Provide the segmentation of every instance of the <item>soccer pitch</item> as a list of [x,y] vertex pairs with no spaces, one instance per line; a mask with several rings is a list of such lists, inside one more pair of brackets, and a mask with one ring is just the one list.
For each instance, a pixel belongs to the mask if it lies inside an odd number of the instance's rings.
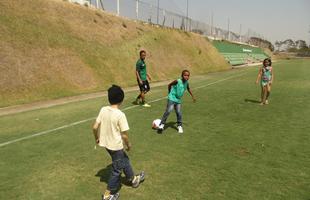
[[[189,83],[198,102],[192,103],[190,96],[186,93],[183,100],[182,108],[184,124],[184,133],[180,136],[175,128],[176,115],[172,112],[167,121],[168,128],[161,135],[151,129],[151,124],[154,119],[161,118],[166,105],[167,86],[153,88],[147,97],[153,107],[147,108],[131,105],[138,92],[125,93],[125,101],[122,107],[127,117],[130,128],[129,135],[133,149],[128,153],[136,173],[143,169],[146,173],[146,180],[137,190],[123,184],[120,193],[120,199],[126,200],[135,199],[174,199],[230,199],[301,199],[308,200],[310,196],[310,139],[309,135],[310,125],[310,59],[281,61],[274,63],[275,79],[271,94],[269,105],[261,106],[257,103],[260,95],[260,87],[255,84],[258,68],[254,67],[209,74],[203,77],[191,77]],[[105,150],[101,148],[94,149],[94,138],[90,128],[102,105],[108,105],[105,97],[0,117],[0,199],[23,199],[27,200],[46,199],[50,200],[57,199],[99,199],[109,177],[111,160]]]

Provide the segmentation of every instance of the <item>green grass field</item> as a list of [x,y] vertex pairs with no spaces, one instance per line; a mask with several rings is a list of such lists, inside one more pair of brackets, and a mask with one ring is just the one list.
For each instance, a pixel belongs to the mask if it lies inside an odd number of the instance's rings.
[[[161,136],[151,129],[151,121],[162,116],[167,100],[160,99],[167,93],[167,87],[158,87],[153,89],[149,96],[149,101],[154,101],[151,108],[135,107],[131,104],[137,93],[127,93],[122,107],[128,119],[130,128],[130,139],[133,145],[129,155],[135,171],[145,170],[147,174],[146,180],[137,190],[123,184],[120,192],[122,200],[139,199],[147,200],[154,199],[180,200],[207,199],[269,199],[274,200],[293,199],[310,200],[310,139],[309,135],[310,125],[309,121],[310,117],[310,60],[290,60],[274,63],[275,79],[269,105],[261,106],[256,102],[260,96],[259,86],[254,84],[258,70],[257,67],[210,74],[204,77],[195,78],[191,77],[190,84],[197,99],[197,103],[192,103],[189,95],[185,94],[183,106],[184,134],[180,136],[173,127],[176,117],[172,112],[168,120],[168,128]],[[81,200],[100,199],[100,194],[105,188],[109,174],[111,159],[101,147],[94,150],[94,140],[91,130],[93,119],[98,113],[101,106],[108,104],[105,97],[91,100],[6,116],[0,118],[0,144],[17,139],[70,124],[71,126],[53,131],[46,134],[9,144],[0,146],[0,199],[36,200],[43,199],[77,199]],[[73,125],[72,123],[86,119],[90,120]]]

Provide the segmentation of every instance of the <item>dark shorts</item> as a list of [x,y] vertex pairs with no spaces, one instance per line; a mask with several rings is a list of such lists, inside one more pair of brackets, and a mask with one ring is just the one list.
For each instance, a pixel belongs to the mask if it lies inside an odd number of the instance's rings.
[[142,81],[142,84],[139,83],[139,80],[137,80],[140,91],[145,93],[149,91],[150,89],[149,83],[148,80]]

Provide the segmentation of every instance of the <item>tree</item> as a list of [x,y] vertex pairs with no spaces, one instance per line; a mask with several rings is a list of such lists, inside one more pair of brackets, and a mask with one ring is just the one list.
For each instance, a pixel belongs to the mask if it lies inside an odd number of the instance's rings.
[[260,38],[255,37],[251,37],[248,41],[248,43],[254,45],[258,46],[262,48],[267,48],[271,50],[272,51],[274,51],[274,47],[271,42],[267,41],[269,40],[264,40]]
[[302,40],[298,40],[296,41],[295,42],[296,48],[299,49],[308,48],[306,41]]
[[276,48],[277,46],[277,51],[280,51],[280,47],[282,46],[282,42],[280,41],[276,41],[275,44]]
[[285,46],[285,50],[288,51],[288,50],[296,48],[295,42],[291,39],[287,39],[283,42]]

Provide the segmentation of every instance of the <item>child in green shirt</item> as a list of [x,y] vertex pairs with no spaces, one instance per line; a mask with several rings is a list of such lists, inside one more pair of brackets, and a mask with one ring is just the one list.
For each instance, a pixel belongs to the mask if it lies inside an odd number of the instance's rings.
[[160,134],[164,130],[164,126],[169,115],[173,109],[174,108],[176,112],[177,118],[177,125],[178,131],[179,133],[183,133],[182,122],[181,103],[181,99],[186,89],[189,92],[194,102],[196,101],[189,86],[189,85],[188,81],[190,76],[190,72],[187,70],[183,70],[180,79],[175,80],[168,85],[168,89],[169,93],[168,96],[168,100],[166,110],[161,119],[161,122],[158,128]]

